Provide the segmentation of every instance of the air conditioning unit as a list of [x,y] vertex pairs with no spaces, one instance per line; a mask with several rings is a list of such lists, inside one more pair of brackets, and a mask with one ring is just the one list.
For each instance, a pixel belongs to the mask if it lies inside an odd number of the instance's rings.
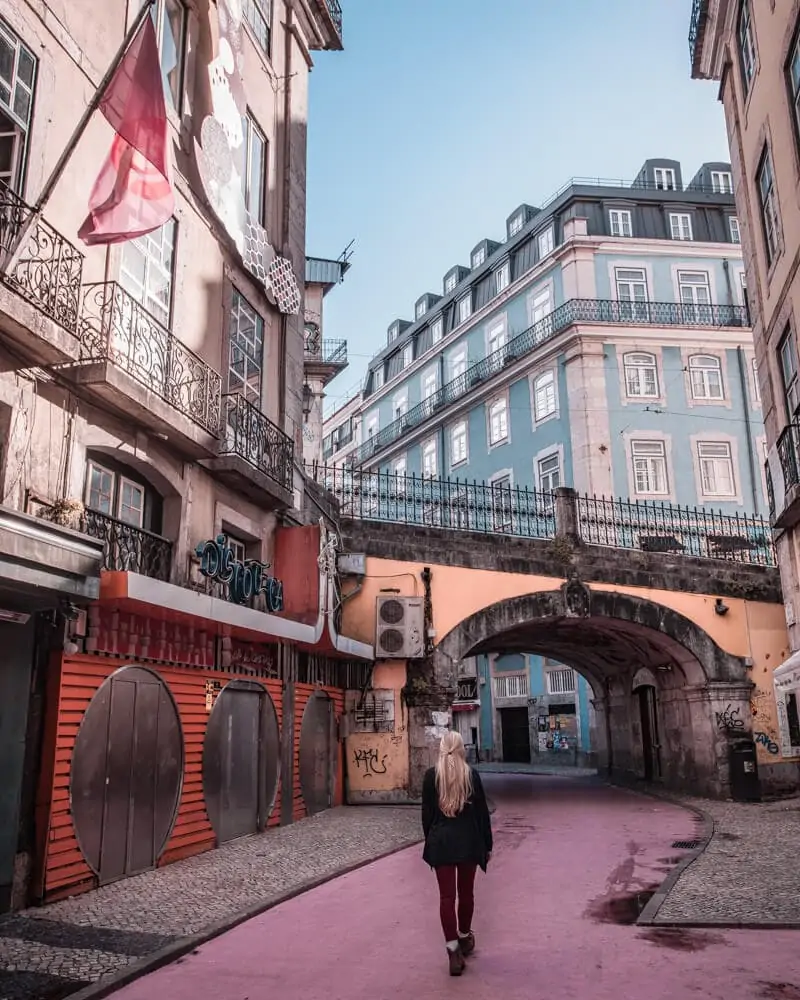
[[375,659],[416,659],[424,657],[424,607],[423,598],[393,597],[378,597],[377,601]]

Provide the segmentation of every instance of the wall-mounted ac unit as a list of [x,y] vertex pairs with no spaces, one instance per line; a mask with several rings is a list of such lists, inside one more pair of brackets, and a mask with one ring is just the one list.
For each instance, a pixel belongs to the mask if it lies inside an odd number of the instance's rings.
[[416,659],[424,657],[424,607],[423,598],[393,597],[378,597],[377,601],[375,659]]

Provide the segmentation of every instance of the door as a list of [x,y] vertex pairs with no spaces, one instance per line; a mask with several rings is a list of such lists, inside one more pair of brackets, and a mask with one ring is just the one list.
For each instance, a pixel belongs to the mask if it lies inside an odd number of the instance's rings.
[[136,666],[119,670],[101,685],[87,708],[76,739],[70,777],[71,811],[78,841],[87,863],[97,874],[101,884],[153,868],[165,846],[177,812],[183,773],[183,737],[177,710],[164,680],[150,671]]
[[523,763],[530,763],[531,758],[530,747],[530,736],[527,706],[500,709],[501,717],[503,756],[504,762]]
[[207,810],[218,844],[260,831],[266,823],[275,796],[279,770],[279,736],[276,712],[268,692],[258,683],[235,681],[227,685],[217,697],[208,722],[203,752],[203,786]]
[[316,692],[309,700],[304,711],[300,732],[299,769],[301,792],[309,815],[328,809],[333,804],[335,749],[333,704],[330,698],[322,692]]
[[660,748],[657,713],[656,691],[654,687],[647,685],[638,688],[638,694],[641,717],[642,736],[645,780],[649,781],[661,779],[661,772]]

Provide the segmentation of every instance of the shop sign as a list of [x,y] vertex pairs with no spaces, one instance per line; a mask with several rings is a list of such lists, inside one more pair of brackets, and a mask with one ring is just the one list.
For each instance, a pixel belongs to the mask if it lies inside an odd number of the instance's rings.
[[255,673],[265,677],[275,678],[279,677],[278,660],[278,647],[274,644],[246,644],[233,641],[230,653],[230,667],[235,670]]
[[269,564],[251,560],[241,561],[236,559],[233,551],[226,543],[225,536],[221,534],[213,541],[208,541],[198,544],[195,551],[200,560],[200,573],[208,579],[221,584],[227,588],[227,596],[231,602],[242,605],[247,604],[260,595],[264,596],[267,612],[273,613],[283,611],[283,586],[282,582],[268,575]]
[[458,679],[457,685],[457,691],[456,702],[474,702],[478,700],[478,688],[477,677],[465,677]]

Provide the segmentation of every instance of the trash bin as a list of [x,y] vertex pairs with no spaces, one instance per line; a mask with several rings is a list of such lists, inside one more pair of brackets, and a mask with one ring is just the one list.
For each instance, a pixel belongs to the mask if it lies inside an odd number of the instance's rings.
[[730,782],[731,796],[735,801],[756,802],[761,801],[761,794],[755,744],[753,740],[740,738],[731,741],[729,748]]

